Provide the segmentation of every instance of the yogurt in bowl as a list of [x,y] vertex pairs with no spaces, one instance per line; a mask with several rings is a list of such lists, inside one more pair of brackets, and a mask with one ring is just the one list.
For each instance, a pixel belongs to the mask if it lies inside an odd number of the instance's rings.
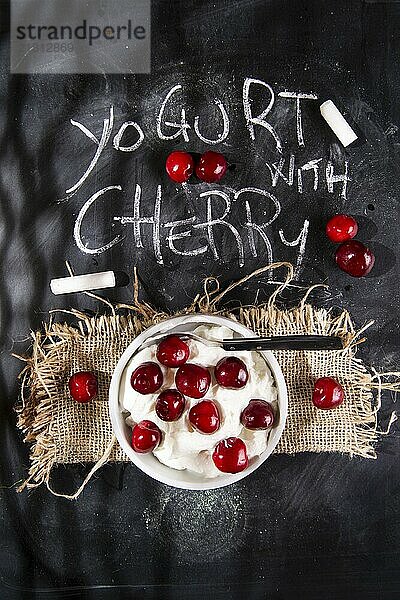
[[[171,422],[160,418],[156,410],[158,396],[165,390],[176,388],[176,368],[166,367],[157,360],[157,343],[147,346],[148,339],[161,334],[170,335],[177,331],[190,331],[206,339],[221,339],[236,336],[255,337],[255,334],[239,323],[222,317],[199,315],[172,318],[152,327],[136,338],[123,354],[115,369],[110,388],[110,415],[116,437],[124,450],[137,466],[155,479],[173,486],[188,489],[210,489],[224,486],[239,480],[256,469],[272,452],[279,440],[285,424],[287,409],[287,394],[284,379],[278,364],[270,352],[243,351],[234,353],[186,338],[191,353],[186,364],[196,364],[206,368],[212,377],[209,387],[202,397],[193,398],[185,394],[185,405],[181,417]],[[215,367],[219,361],[228,356],[242,360],[247,369],[248,379],[243,387],[232,389],[219,385],[215,377]],[[240,472],[224,472],[213,456],[219,444],[232,439],[245,446],[248,461]],[[257,430],[249,429],[242,424],[240,416],[253,399],[268,403],[272,410],[274,419],[272,428]],[[161,431],[161,440],[152,451],[146,454],[135,452],[131,445],[132,427],[143,421],[150,421]],[[148,362],[158,365],[162,372],[162,384],[152,393],[140,393],[131,386],[131,376],[137,367]],[[202,401],[210,401],[215,404],[219,417],[219,427],[212,433],[201,432],[193,425],[192,410]]]
[[[222,440],[232,437],[238,437],[245,442],[248,460],[261,455],[266,449],[270,430],[251,430],[244,427],[241,422],[241,415],[251,399],[265,400],[272,407],[274,414],[278,412],[277,407],[277,392],[271,372],[264,358],[256,351],[235,352],[234,357],[243,361],[247,368],[248,379],[245,385],[239,389],[232,389],[218,385],[213,372],[214,368],[221,359],[232,356],[232,353],[194,340],[185,339],[191,354],[185,364],[196,364],[206,367],[211,373],[211,385],[203,398],[210,400],[216,405],[220,418],[220,425],[216,432],[209,434],[196,430],[192,425],[189,418],[190,409],[203,400],[187,397],[184,413],[176,420],[167,423],[156,414],[156,401],[162,391],[176,388],[175,381],[176,369],[160,366],[163,373],[163,384],[155,393],[143,395],[133,389],[130,381],[131,375],[137,367],[146,362],[157,362],[157,343],[141,350],[130,359],[123,374],[120,389],[120,401],[123,409],[127,414],[126,423],[132,427],[143,420],[149,420],[156,424],[162,433],[161,442],[153,451],[154,456],[162,463],[171,468],[180,470],[187,469],[205,478],[222,476],[222,472],[217,469],[212,459],[212,454],[216,445]],[[225,326],[202,325],[194,329],[193,333],[206,339],[221,339],[233,337],[233,331]]]

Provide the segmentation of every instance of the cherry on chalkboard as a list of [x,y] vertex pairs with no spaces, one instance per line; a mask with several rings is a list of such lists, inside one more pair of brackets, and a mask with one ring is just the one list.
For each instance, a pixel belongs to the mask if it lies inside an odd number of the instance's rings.
[[185,183],[190,178],[193,173],[194,168],[194,164],[193,157],[188,152],[182,151],[177,150],[170,153],[166,160],[166,170],[169,177],[174,181],[178,183]]
[[208,183],[214,183],[220,181],[226,173],[227,167],[227,162],[224,156],[220,153],[212,151],[207,151],[201,156],[199,161],[196,165],[196,174],[199,179]]
[[333,242],[340,243],[352,239],[357,234],[358,230],[358,225],[355,219],[351,216],[344,214],[337,214],[332,217],[327,223],[326,228],[326,233],[329,239]]
[[370,273],[374,265],[375,257],[371,250],[357,240],[349,240],[340,245],[335,254],[335,260],[340,269],[341,269],[353,277],[362,277]]

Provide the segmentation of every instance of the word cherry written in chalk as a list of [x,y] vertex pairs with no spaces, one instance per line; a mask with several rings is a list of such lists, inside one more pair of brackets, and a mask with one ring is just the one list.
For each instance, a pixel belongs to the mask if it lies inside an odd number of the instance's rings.
[[[165,221],[162,215],[162,185],[157,186],[153,210],[149,213],[143,214],[142,207],[142,187],[136,183],[132,215],[115,215],[112,220],[119,221],[122,226],[132,226],[136,248],[144,248],[143,227],[150,227],[151,231],[153,252],[156,260],[160,265],[164,264],[163,244],[168,246],[170,253],[181,256],[195,256],[210,252],[215,260],[221,260],[221,252],[216,243],[216,229],[223,228],[230,234],[233,246],[236,250],[239,266],[245,266],[245,238],[252,257],[258,257],[257,242],[260,242],[267,256],[267,262],[273,262],[273,247],[267,229],[275,222],[282,210],[281,204],[275,196],[266,190],[252,187],[242,188],[236,191],[232,189],[229,193],[220,189],[208,190],[199,194],[199,203],[205,203],[207,219],[203,222],[197,214],[187,218],[170,221],[167,216]],[[75,242],[83,253],[95,255],[105,252],[123,241],[124,237],[120,233],[101,247],[91,248],[82,238],[82,227],[88,211],[102,196],[123,192],[122,187],[118,185],[105,187],[91,196],[82,208],[75,222],[74,233]],[[307,218],[300,227],[297,237],[293,240],[287,240],[283,229],[278,230],[281,243],[287,246],[299,248],[296,270],[297,274],[303,260],[309,225]],[[267,221],[257,223],[253,217],[252,202],[258,207],[263,203],[267,212],[273,210],[272,216]],[[240,225],[230,222],[233,204],[240,203],[242,210],[243,219]],[[190,243],[190,248],[181,247],[182,241]],[[205,235],[206,241],[193,247],[193,243],[203,240]]]

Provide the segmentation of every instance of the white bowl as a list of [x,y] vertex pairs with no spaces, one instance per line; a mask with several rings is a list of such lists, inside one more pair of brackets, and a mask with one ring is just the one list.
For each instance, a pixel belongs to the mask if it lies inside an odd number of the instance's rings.
[[220,488],[241,480],[254,471],[269,457],[275,448],[283,432],[287,416],[287,389],[281,368],[271,352],[261,352],[272,373],[278,393],[277,400],[279,409],[275,425],[270,432],[266,449],[260,456],[252,458],[247,469],[237,474],[226,474],[213,478],[205,478],[186,470],[179,470],[173,469],[161,463],[152,453],[146,454],[135,453],[130,444],[131,434],[131,428],[126,425],[119,396],[121,378],[128,362],[146,340],[161,333],[170,334],[176,331],[191,331],[201,324],[228,327],[234,332],[234,337],[256,337],[256,334],[243,325],[233,320],[217,316],[205,315],[189,315],[191,316],[173,317],[151,327],[136,337],[123,353],[117,364],[112,377],[109,392],[109,409],[113,430],[120,445],[133,463],[144,472],[160,482],[182,489],[204,490]]

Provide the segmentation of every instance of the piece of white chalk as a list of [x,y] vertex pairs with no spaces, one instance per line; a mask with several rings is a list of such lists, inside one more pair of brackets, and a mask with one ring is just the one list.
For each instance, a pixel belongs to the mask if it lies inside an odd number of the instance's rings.
[[345,148],[357,139],[357,135],[345,119],[336,106],[331,100],[326,100],[320,107],[320,111],[322,116],[343,145]]
[[104,272],[94,273],[61,278],[50,280],[50,287],[53,294],[57,295],[78,292],[88,291],[101,289],[115,287],[116,283],[116,277],[114,271],[108,271]]

